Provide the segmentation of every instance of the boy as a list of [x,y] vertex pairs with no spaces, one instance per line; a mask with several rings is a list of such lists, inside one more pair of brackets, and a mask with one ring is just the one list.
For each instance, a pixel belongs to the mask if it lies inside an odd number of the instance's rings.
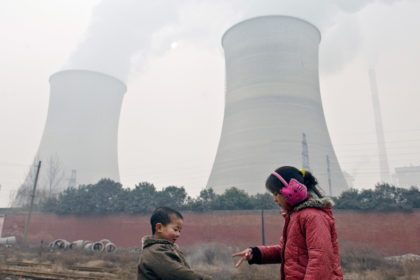
[[183,217],[179,212],[168,207],[160,207],[155,209],[151,216],[152,236],[146,236],[142,238],[142,252],[140,256],[140,260],[138,266],[138,280],[156,280],[160,279],[167,280],[172,279],[201,280],[208,280],[213,278],[193,271],[188,265],[183,254],[175,243],[180,235],[183,224]]

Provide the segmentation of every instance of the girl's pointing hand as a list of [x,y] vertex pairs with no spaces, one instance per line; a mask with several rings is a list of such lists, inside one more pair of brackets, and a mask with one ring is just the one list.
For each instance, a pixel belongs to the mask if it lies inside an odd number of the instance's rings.
[[251,260],[253,256],[252,255],[252,249],[250,248],[248,248],[240,252],[233,254],[232,257],[241,257],[241,259],[236,263],[235,267],[238,268],[242,263],[242,262],[246,260],[247,261]]

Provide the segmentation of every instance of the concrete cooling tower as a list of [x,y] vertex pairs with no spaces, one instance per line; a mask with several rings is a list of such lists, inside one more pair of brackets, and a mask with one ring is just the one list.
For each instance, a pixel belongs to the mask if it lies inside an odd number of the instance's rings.
[[[97,72],[82,70],[67,70],[53,74],[50,78],[50,96],[48,114],[44,131],[35,161],[42,160],[42,165],[37,189],[55,193],[75,184],[84,184],[95,183],[102,178],[109,178],[119,182],[118,155],[117,149],[118,133],[118,127],[120,112],[123,96],[126,91],[126,86],[116,78]],[[24,185],[32,186],[34,176],[29,174]]]
[[[317,178],[321,187],[326,194],[337,195],[348,188],[336,157],[329,135],[323,111],[320,93],[318,67],[318,48],[321,38],[319,30],[313,25],[300,19],[286,16],[265,16],[250,19],[239,23],[227,30],[222,39],[225,56],[226,78],[226,98],[223,127],[216,157],[207,185],[219,193],[232,186],[242,189],[252,194],[265,192],[265,180],[272,170],[283,165],[290,165],[302,168],[304,158],[309,159],[310,169]],[[306,135],[307,151],[305,156],[302,148],[302,136]]]

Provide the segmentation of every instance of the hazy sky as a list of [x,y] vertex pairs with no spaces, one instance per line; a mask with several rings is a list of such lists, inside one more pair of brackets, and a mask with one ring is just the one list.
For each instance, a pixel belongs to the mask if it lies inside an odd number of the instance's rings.
[[375,66],[390,168],[393,174],[395,167],[420,165],[420,116],[418,109],[420,102],[420,34],[420,0],[390,0],[386,1],[348,0],[158,0],[1,0],[0,5],[0,186],[0,207],[7,207],[10,195],[22,183],[37,151],[46,120],[49,95],[49,75],[64,69],[79,68],[99,71],[113,75],[126,82],[128,89],[123,101],[119,130],[119,162],[121,182],[125,187],[132,187],[140,181],[150,181],[159,188],[171,185],[184,186],[189,194],[195,196],[206,184],[216,152],[223,119],[224,101],[224,58],[220,42],[222,34],[233,24],[250,17],[271,14],[282,14],[300,17],[313,23],[321,30],[322,36],[320,47],[320,77],[322,101],[331,138],[342,169],[354,176],[356,188],[371,188],[379,181],[379,166],[368,72],[369,67]]

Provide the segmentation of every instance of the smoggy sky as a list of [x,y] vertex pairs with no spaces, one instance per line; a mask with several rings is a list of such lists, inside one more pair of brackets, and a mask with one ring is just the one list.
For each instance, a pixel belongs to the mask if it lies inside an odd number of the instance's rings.
[[372,188],[379,180],[379,165],[368,71],[369,67],[375,67],[387,150],[391,174],[396,167],[420,165],[420,115],[418,108],[420,101],[420,20],[418,16],[420,1],[416,0],[315,0],[158,0],[154,1],[136,0],[2,0],[0,4],[0,129],[0,207],[7,207],[11,195],[23,181],[36,153],[43,131],[47,114],[49,94],[49,76],[57,71],[76,68],[100,71],[117,77],[125,82],[128,88],[122,106],[119,130],[119,162],[121,183],[129,188],[142,181],[152,182],[159,188],[171,185],[184,186],[190,195],[196,196],[206,183],[215,157],[223,119],[224,101],[224,56],[220,42],[222,34],[233,24],[250,17],[271,14],[291,15],[305,19],[316,25],[322,32],[320,48],[320,80],[322,101],[331,138],[342,169],[354,177],[354,186],[358,188]]

